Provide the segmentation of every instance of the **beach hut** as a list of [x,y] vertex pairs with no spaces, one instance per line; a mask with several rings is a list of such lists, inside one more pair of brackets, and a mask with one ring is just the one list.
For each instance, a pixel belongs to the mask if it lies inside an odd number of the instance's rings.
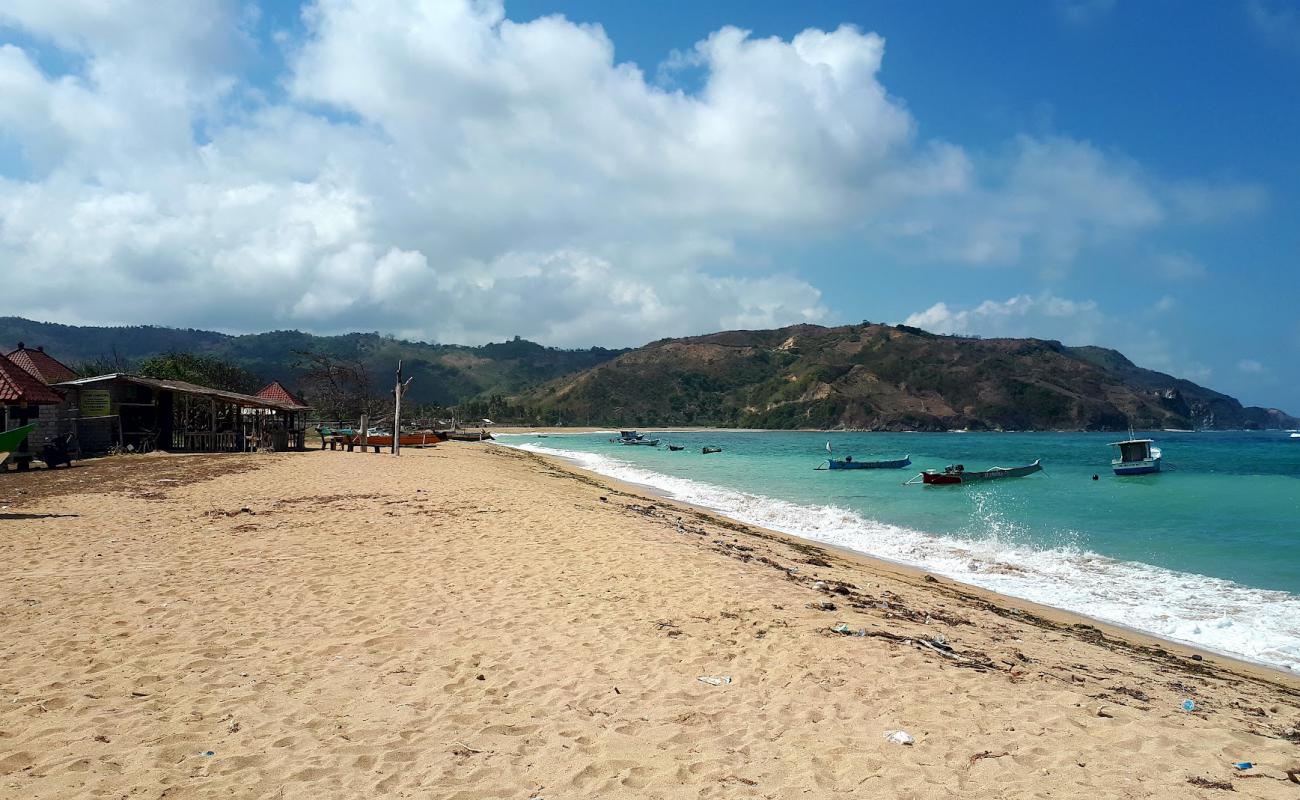
[[[97,426],[104,428],[115,423],[109,420],[82,420],[80,410],[61,392],[61,403],[40,405],[38,414],[31,420],[37,427],[29,437],[34,447],[62,436],[71,436],[74,443],[83,435],[83,428],[93,429]],[[65,364],[46,352],[42,345],[32,349],[20,341],[16,349],[6,354],[9,359],[47,386],[77,378],[76,373]]]
[[[159,449],[178,452],[242,452],[274,446],[276,440],[284,445],[280,449],[302,449],[304,445],[307,407],[299,403],[233,392],[176,380],[154,378],[126,373],[109,374],[71,380],[57,384],[57,388],[68,392],[85,414],[88,408],[119,419],[118,444],[136,451]],[[111,443],[82,441],[82,449],[94,452],[106,448]]]
[[[7,430],[31,424],[39,418],[41,406],[57,406],[64,401],[61,395],[7,356],[0,356],[0,406],[4,415],[0,419],[0,429]],[[16,464],[20,470],[28,467],[33,456],[31,450],[31,435],[20,443],[7,460]]]

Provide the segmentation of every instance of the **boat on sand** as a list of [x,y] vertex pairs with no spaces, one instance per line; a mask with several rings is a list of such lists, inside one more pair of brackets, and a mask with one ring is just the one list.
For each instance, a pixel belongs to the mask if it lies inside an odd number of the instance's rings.
[[33,424],[0,432],[0,464],[4,461],[10,453],[16,451],[26,437],[35,429],[36,425]]

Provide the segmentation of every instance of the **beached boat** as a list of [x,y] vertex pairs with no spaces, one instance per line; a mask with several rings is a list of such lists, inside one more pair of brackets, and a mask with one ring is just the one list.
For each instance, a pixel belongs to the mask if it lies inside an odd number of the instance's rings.
[[26,437],[37,427],[33,424],[0,432],[0,464],[7,458],[9,454],[16,451]]
[[[432,447],[438,443],[447,440],[437,431],[428,430],[419,432],[401,434],[399,441],[401,447]],[[393,437],[391,432],[373,432],[367,434],[365,441],[366,446],[375,446],[384,447],[393,445]],[[352,434],[349,438],[349,443],[357,446],[362,443],[360,434]]]
[[852,456],[848,456],[844,459],[828,459],[823,466],[814,468],[819,471],[832,470],[852,470],[905,468],[911,464],[910,453],[901,459],[869,461],[855,461]]
[[494,440],[493,435],[484,430],[476,431],[449,430],[437,432],[448,440],[457,441],[474,442],[488,440]]
[[953,485],[1027,476],[1042,470],[1040,460],[1035,460],[1032,464],[1016,467],[995,467],[982,471],[966,471],[963,464],[949,465],[942,470],[926,470],[920,474],[924,485]]
[[1162,454],[1160,448],[1154,447],[1154,441],[1150,439],[1131,439],[1109,444],[1120,448],[1120,457],[1112,460],[1112,467],[1115,474],[1119,476],[1148,474],[1160,472],[1161,468]]

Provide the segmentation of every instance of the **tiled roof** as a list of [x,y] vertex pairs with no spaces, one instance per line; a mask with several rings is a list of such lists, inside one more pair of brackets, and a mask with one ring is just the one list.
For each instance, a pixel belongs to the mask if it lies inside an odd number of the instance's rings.
[[295,405],[304,408],[310,408],[303,400],[290,392],[278,381],[273,382],[257,392],[255,396],[291,405]]
[[34,349],[26,348],[20,343],[19,348],[7,354],[9,359],[46,384],[52,384],[76,378],[76,373],[64,364],[46,353],[41,349]]
[[0,404],[17,405],[40,404],[58,404],[62,402],[62,396],[42,382],[22,367],[7,357],[0,355]]

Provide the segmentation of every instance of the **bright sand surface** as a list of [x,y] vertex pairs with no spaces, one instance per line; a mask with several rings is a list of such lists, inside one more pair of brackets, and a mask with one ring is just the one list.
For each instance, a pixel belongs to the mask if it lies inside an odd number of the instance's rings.
[[[888,565],[711,517],[525,453],[487,445],[450,443],[400,456],[331,452],[246,456],[118,457],[55,472],[0,477],[0,798],[278,798],[367,797],[457,798],[1186,797],[1246,796],[1300,798],[1284,770],[1300,764],[1300,688],[1294,678],[1110,629]],[[885,741],[896,728],[915,737],[911,747]],[[730,676],[730,684],[707,685],[700,676]],[[1243,773],[1229,766],[1240,759],[1259,765]],[[831,633],[838,622],[867,636]]]

